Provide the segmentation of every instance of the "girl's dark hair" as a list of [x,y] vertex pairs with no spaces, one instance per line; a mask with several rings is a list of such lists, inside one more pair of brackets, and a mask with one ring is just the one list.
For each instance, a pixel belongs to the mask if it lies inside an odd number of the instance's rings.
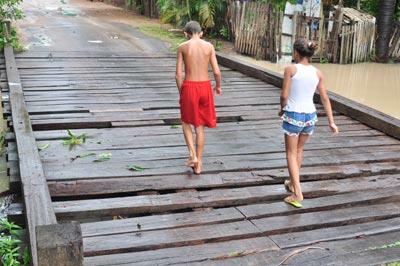
[[294,50],[298,52],[300,56],[309,58],[313,56],[317,48],[317,44],[304,38],[300,38],[296,40],[294,44]]

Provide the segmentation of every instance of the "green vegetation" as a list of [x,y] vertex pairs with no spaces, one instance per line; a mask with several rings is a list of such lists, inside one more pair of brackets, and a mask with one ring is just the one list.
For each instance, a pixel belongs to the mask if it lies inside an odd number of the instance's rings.
[[30,256],[29,252],[27,248],[22,249],[22,243],[21,239],[22,233],[22,228],[6,219],[0,219],[0,249],[1,263],[2,265],[11,266],[30,265]]
[[270,3],[276,7],[274,8],[276,8],[282,11],[285,9],[286,2],[288,2],[294,4],[298,1],[294,0],[264,0],[255,0],[258,2],[266,3]]
[[68,135],[63,141],[63,145],[67,145],[71,148],[75,146],[76,145],[81,145],[86,142],[86,137],[87,137],[85,133],[82,134],[78,136],[72,133],[72,131],[68,129],[67,131]]
[[400,261],[398,262],[394,262],[385,264],[385,266],[400,266]]
[[[22,18],[23,16],[22,10],[20,9],[19,5],[23,0],[0,0],[0,21],[9,20],[17,20]],[[24,50],[18,39],[16,30],[13,27],[7,35],[7,30],[5,24],[2,24],[0,28],[0,49],[3,49],[6,44],[10,44],[16,52],[20,52]]]
[[[379,0],[361,0],[360,3],[360,8],[365,11],[375,16],[378,16],[379,2]],[[349,7],[356,7],[357,5],[358,0],[344,0],[344,6]],[[397,0],[396,5],[395,16],[398,21],[400,21],[400,0]]]
[[9,43],[14,49],[14,51],[18,53],[24,51],[24,47],[21,44],[18,38],[15,28],[13,28],[12,27],[11,32],[9,37],[7,37],[6,31],[4,26],[0,28],[0,49],[3,49],[5,45]]
[[379,247],[368,248],[370,249],[368,250],[377,250],[381,249],[394,248],[400,248],[400,241],[397,241],[395,242],[383,245]]
[[128,170],[133,171],[137,171],[141,172],[145,170],[146,169],[142,167],[137,165],[131,164],[127,166]]
[[227,26],[225,20],[225,16],[227,5],[227,0],[157,0],[157,5],[160,11],[160,18],[163,23],[171,23],[179,27],[184,26],[188,21],[193,20],[199,21],[205,32],[214,36],[220,36],[220,30]]
[[75,161],[76,159],[89,157],[92,156],[96,156],[96,153],[92,152],[85,152],[87,153],[83,153],[71,158],[71,161]]
[[22,0],[0,0],[0,20],[2,21],[7,19],[10,20],[17,20],[22,18],[23,17],[23,13],[19,6],[20,3],[22,3]]
[[51,144],[42,144],[38,146],[38,150],[41,151],[46,149],[51,146],[49,145]]
[[99,154],[97,158],[94,160],[92,161],[95,162],[102,162],[110,160],[112,156],[112,153],[103,153]]
[[186,41],[186,40],[181,33],[179,35],[169,31],[163,27],[161,26],[143,26],[139,28],[141,32],[153,37],[158,38],[171,44],[171,48],[170,46],[171,51],[176,52],[178,47],[182,42]]
[[5,136],[6,132],[5,130],[1,130],[0,133],[0,155],[3,155],[5,151],[5,147],[6,141]]

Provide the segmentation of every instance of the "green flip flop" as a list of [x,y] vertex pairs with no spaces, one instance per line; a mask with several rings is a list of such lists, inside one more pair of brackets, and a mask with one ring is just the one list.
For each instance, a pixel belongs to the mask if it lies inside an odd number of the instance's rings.
[[297,208],[302,208],[303,206],[299,201],[295,200],[286,200],[285,198],[284,202],[285,200],[285,203],[289,204]]

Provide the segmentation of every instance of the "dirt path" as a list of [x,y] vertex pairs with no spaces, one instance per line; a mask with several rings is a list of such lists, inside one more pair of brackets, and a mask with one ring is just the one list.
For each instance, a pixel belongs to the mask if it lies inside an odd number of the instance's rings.
[[169,52],[168,45],[160,41],[147,36],[140,32],[138,28],[141,25],[156,24],[156,21],[149,20],[137,15],[133,12],[129,11],[99,2],[92,2],[84,0],[31,0],[29,1],[24,1],[23,8],[25,15],[24,20],[20,21],[18,24],[25,47],[31,51],[88,51],[97,52],[101,51],[122,52],[153,53],[162,53]]

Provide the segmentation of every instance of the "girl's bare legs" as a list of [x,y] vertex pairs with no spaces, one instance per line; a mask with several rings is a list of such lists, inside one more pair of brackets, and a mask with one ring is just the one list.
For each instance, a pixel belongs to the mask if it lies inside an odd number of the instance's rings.
[[291,197],[290,195],[290,200],[295,200],[302,201],[303,199],[303,195],[301,189],[300,182],[299,169],[298,154],[298,150],[299,136],[290,136],[286,134],[285,135],[285,141],[286,155],[288,167],[290,178],[290,182],[293,189],[293,193]]
[[204,147],[205,136],[204,131],[204,126],[200,126],[196,128],[196,148],[197,164],[195,164],[195,168],[194,170],[196,174],[200,174],[202,169],[202,158]]
[[[297,162],[299,170],[299,174],[302,165],[303,157],[303,152],[305,143],[309,140],[310,136],[309,134],[300,134],[298,138],[297,147]],[[288,184],[290,192],[291,191],[294,192],[294,188],[291,182]]]
[[309,134],[300,134],[298,139],[297,150],[297,160],[299,169],[301,168],[303,157],[303,152],[305,143],[309,140],[310,136]]
[[191,125],[186,123],[182,122],[182,127],[185,139],[186,144],[189,152],[189,158],[187,162],[187,166],[194,167],[195,165],[198,161],[196,154],[196,152],[193,140],[193,135]]

